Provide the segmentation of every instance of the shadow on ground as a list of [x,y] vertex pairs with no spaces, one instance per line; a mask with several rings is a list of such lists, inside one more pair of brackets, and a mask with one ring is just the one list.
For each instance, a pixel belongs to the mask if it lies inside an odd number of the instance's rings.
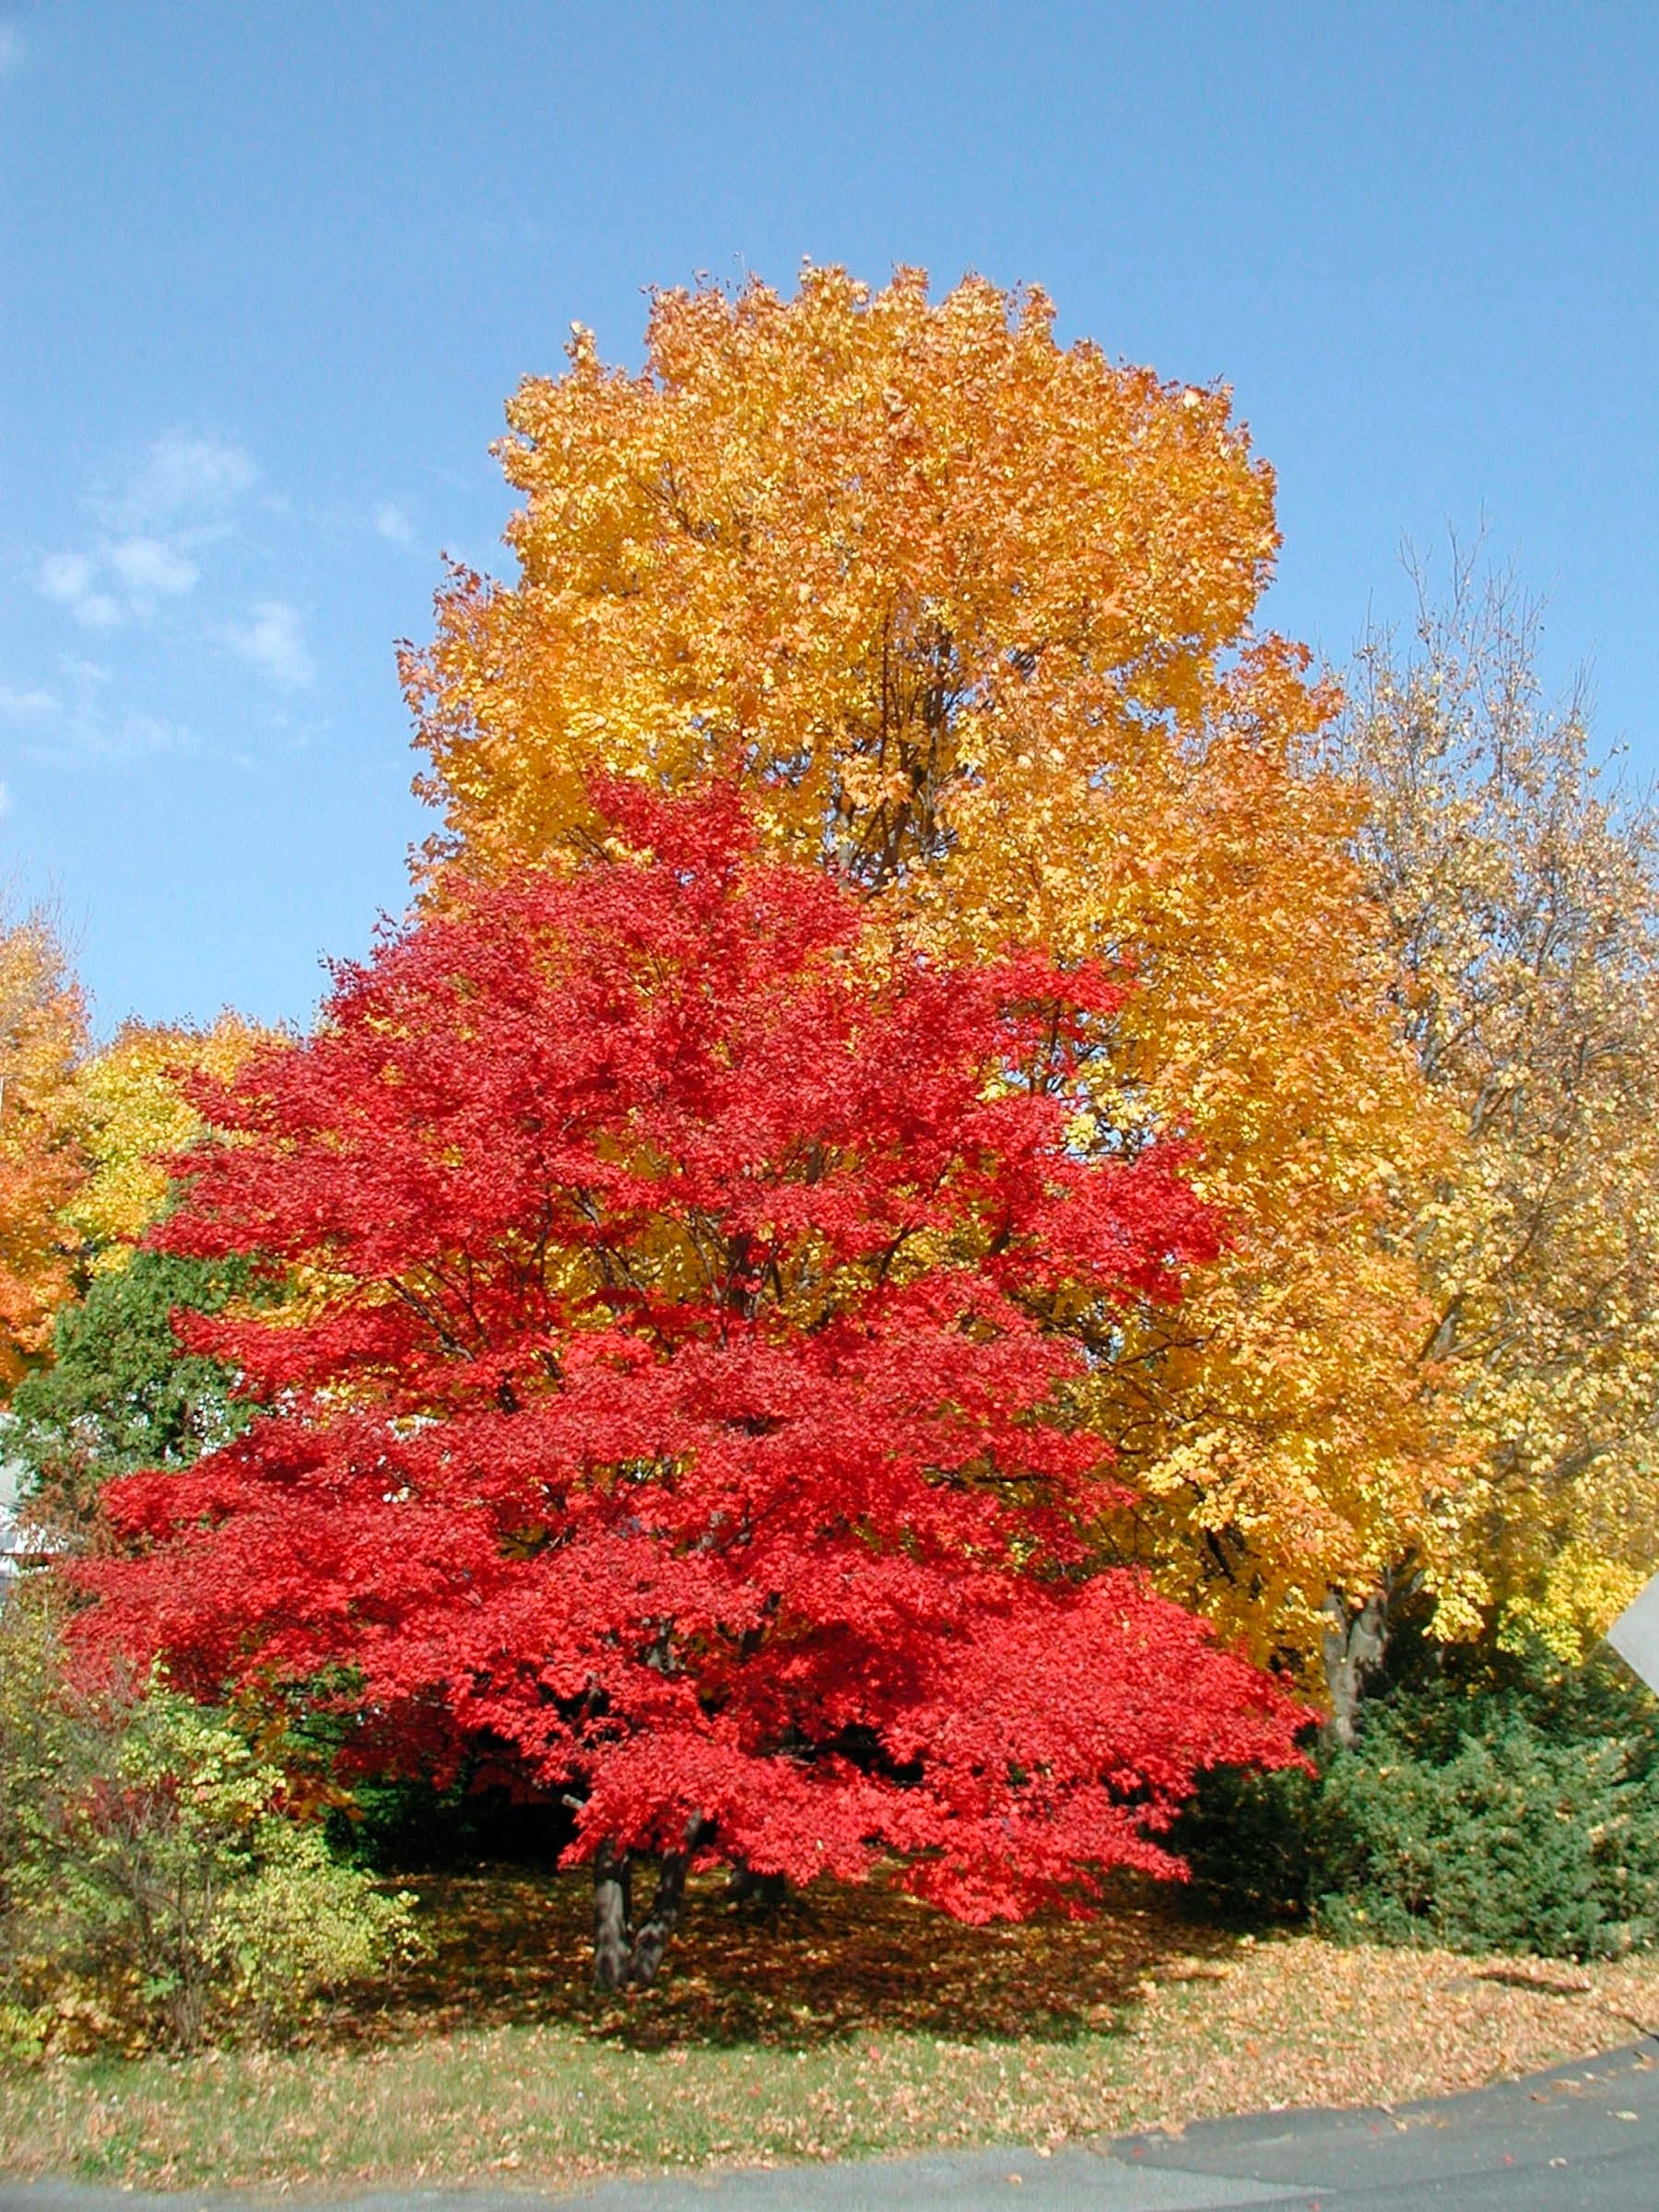
[[891,1890],[822,1884],[771,1909],[733,1905],[718,1877],[693,1882],[686,1918],[655,1987],[621,1997],[595,1995],[588,1984],[589,1886],[583,1874],[513,1872],[416,1877],[405,1886],[418,1895],[429,1954],[335,2014],[324,2031],[331,2040],[379,2042],[464,2028],[556,2022],[643,2051],[697,2044],[809,2046],[874,2030],[924,2031],[967,2040],[1006,2036],[1061,2041],[1110,2026],[1141,1995],[1141,1983],[1204,1976],[1227,1939],[1194,1924],[1159,1885],[1125,1882],[1097,1922],[1041,1920],[1018,1927],[970,1928]]

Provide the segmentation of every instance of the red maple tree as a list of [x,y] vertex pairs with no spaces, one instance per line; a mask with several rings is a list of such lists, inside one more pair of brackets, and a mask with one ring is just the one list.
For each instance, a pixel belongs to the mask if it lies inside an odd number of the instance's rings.
[[[949,969],[878,947],[853,897],[818,872],[761,859],[740,800],[725,786],[672,803],[611,786],[608,851],[575,873],[453,887],[444,912],[388,936],[367,965],[340,967],[318,1031],[299,1049],[267,1051],[208,1100],[224,1141],[188,1157],[189,1197],[157,1239],[181,1253],[259,1253],[299,1285],[284,1310],[188,1323],[191,1341],[235,1363],[268,1412],[189,1471],[131,1477],[109,1492],[122,1552],[89,1565],[92,1637],[166,1660],[204,1696],[249,1681],[344,1684],[364,1759],[476,1758],[579,1806],[574,1853],[595,1863],[598,1979],[650,1979],[678,1910],[686,1865],[710,1856],[803,1880],[899,1858],[907,1885],[965,1920],[1019,1915],[1057,1897],[1084,1911],[1110,1865],[1178,1870],[1157,1839],[1205,1764],[1289,1759],[1300,1711],[1131,1571],[1096,1571],[1099,1520],[1122,1493],[1066,1401],[1086,1363],[1052,1315],[1178,1295],[1182,1270],[1216,1251],[1217,1227],[1171,1159],[1079,1141],[1075,1077],[1106,1037],[1123,986],[1099,968],[1062,973],[1040,954]],[[663,1862],[657,1908],[632,1927],[627,1874],[637,1853]]]

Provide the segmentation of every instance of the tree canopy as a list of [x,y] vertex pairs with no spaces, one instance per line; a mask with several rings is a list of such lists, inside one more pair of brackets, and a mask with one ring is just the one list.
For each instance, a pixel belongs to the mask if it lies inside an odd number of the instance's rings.
[[[190,1468],[112,1484],[112,1520],[140,1548],[81,1570],[100,1598],[88,1633],[167,1657],[175,1677],[209,1695],[234,1682],[342,1683],[363,1759],[484,1747],[506,1772],[578,1799],[582,1854],[712,1848],[764,1872],[864,1874],[881,1852],[905,1854],[912,1887],[968,1919],[1020,1913],[1055,1894],[1085,1900],[1104,1865],[1172,1866],[1156,1839],[1205,1763],[1289,1758],[1299,1709],[1132,1571],[1100,1571],[1095,1525],[1122,1498],[1107,1449],[1074,1409],[1100,1356],[1100,1317],[1176,1300],[1186,1270],[1216,1251],[1217,1222],[1160,1145],[1128,1152],[1088,1121],[1085,1074],[1126,989],[1097,964],[1062,971],[1042,953],[950,963],[884,946],[852,895],[814,868],[766,859],[730,787],[669,804],[613,784],[602,857],[488,888],[451,881],[446,911],[387,939],[368,966],[341,968],[323,1023],[302,1046],[257,1054],[211,1105],[229,1140],[188,1156],[189,1198],[156,1232],[165,1249],[203,1258],[253,1251],[311,1286],[297,1306],[191,1320],[190,1341],[232,1361],[271,1408]],[[1057,1311],[1095,1318],[1088,1337],[1055,1324]]]
[[49,1341],[53,1313],[72,1292],[72,1256],[61,1216],[84,1177],[74,1109],[73,1077],[87,1039],[85,1005],[48,915],[37,911],[9,922],[0,915],[0,1384],[13,1382]]
[[882,929],[947,956],[1041,943],[1064,963],[1109,959],[1138,978],[1087,1079],[1088,1111],[1123,1140],[1190,1135],[1200,1184],[1227,1219],[1225,1248],[1180,1311],[1136,1316],[1127,1356],[1101,1363],[1089,1417],[1135,1471],[1140,1500],[1118,1544],[1261,1648],[1315,1649],[1329,1592],[1353,1605],[1406,1558],[1436,1580],[1446,1625],[1470,1624],[1479,1586],[1456,1539],[1462,1468],[1424,1352],[1435,1318],[1415,1267],[1409,1199],[1455,1147],[1454,1128],[1398,1037],[1390,997],[1394,957],[1354,863],[1359,794],[1312,758],[1335,694],[1308,681],[1303,651],[1252,626],[1277,547],[1272,480],[1221,390],[1174,385],[1053,336],[1048,300],[970,280],[935,304],[913,270],[875,294],[837,270],[809,270],[791,300],[760,285],[658,295],[639,374],[606,369],[580,328],[564,377],[527,380],[511,404],[501,462],[523,502],[509,529],[516,582],[458,571],[441,599],[434,643],[406,656],[406,677],[447,828],[428,865],[499,876],[582,852],[595,833],[590,778],[618,772],[676,789],[713,770],[743,777],[766,841],[798,857],[830,860],[874,895]]
[[76,1236],[93,1273],[119,1272],[168,1200],[167,1159],[182,1152],[201,1134],[202,1123],[187,1094],[189,1077],[197,1072],[226,1077],[259,1045],[275,1040],[228,1010],[206,1029],[126,1020],[108,1044],[87,1054],[76,1072],[74,1106],[87,1171],[84,1182],[65,1210],[65,1228]]
[[4,1432],[6,1455],[22,1471],[34,1515],[46,1515],[61,1536],[90,1526],[104,1483],[118,1474],[182,1465],[243,1427],[251,1410],[221,1362],[180,1347],[173,1318],[183,1312],[214,1312],[252,1288],[245,1261],[199,1261],[146,1250],[132,1256],[123,1270],[95,1276],[82,1299],[61,1307],[54,1320],[50,1358],[24,1375],[13,1393]]
[[1418,1247],[1434,1312],[1431,1347],[1477,1457],[1463,1521],[1504,1636],[1539,1635],[1567,1657],[1596,1639],[1653,1571],[1659,1537],[1659,823],[1594,758],[1582,693],[1552,709],[1538,678],[1539,607],[1454,551],[1452,593],[1441,606],[1425,590],[1414,639],[1372,638],[1362,656],[1343,750],[1371,797],[1359,851],[1401,962],[1401,1019],[1430,1084],[1458,1118],[1465,1139],[1455,1173],[1437,1177],[1426,1194]]

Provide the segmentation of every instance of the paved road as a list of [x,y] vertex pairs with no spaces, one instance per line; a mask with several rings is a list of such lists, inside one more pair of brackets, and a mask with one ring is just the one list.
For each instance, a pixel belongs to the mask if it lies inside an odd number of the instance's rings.
[[[1124,2139],[1100,2151],[954,2153],[897,2161],[607,2183],[551,2198],[493,2190],[387,2192],[345,2199],[334,2212],[1218,2212],[1228,2206],[1279,2206],[1283,2212],[1659,2212],[1659,2037],[1623,2051],[1487,2091],[1388,2111],[1305,2112],[1202,2124],[1175,2137],[1155,2134]],[[0,2212],[250,2212],[250,2200],[194,2192],[168,2197],[49,2183],[0,2184]]]

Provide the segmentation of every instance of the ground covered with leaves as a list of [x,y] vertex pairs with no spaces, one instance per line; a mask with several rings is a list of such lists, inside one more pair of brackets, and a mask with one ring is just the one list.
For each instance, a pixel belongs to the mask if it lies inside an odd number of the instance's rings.
[[379,2181],[554,2183],[601,2171],[702,2163],[778,2163],[997,2140],[1045,2147],[1234,2111],[1302,2102],[1397,2102],[1592,2053],[1659,2025],[1659,1957],[1587,1967],[1335,1946],[1302,1934],[1254,1940],[1195,1926],[1168,1892],[1129,1888],[1100,1923],[971,1931],[889,1893],[823,1888],[771,1915],[726,1904],[717,1883],[700,1885],[687,1929],[658,1986],[625,2000],[596,1998],[586,1986],[586,1886],[578,1877],[488,1874],[418,1883],[432,1945],[425,1962],[333,2009],[287,2051],[225,2051],[192,2058],[65,2058],[0,2075],[0,2172],[163,2186]]

